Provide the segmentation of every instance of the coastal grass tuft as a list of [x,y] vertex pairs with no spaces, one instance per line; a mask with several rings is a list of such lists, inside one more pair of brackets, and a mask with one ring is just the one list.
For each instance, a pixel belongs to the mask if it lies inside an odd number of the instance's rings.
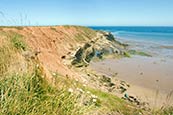
[[0,113],[6,115],[41,115],[45,114],[50,115],[82,115],[89,106],[84,106],[84,105],[80,103],[83,98],[80,94],[76,94],[68,91],[67,87],[62,87],[59,89],[49,84],[46,80],[41,77],[42,75],[39,70],[40,69],[35,69],[35,71],[31,74],[23,74],[25,75],[14,74],[9,76],[5,76],[0,78],[0,101],[1,99],[0,108]]

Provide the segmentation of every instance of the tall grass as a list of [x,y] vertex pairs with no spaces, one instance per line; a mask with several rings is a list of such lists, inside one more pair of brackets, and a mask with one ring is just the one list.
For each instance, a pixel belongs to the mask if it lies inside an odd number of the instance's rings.
[[159,99],[159,90],[156,90],[155,102],[154,103],[154,108],[152,108],[152,114],[155,115],[173,115],[173,107],[172,103],[173,99],[172,101],[173,95],[173,91],[170,92],[170,94],[169,92],[165,98],[164,105],[163,105],[160,107],[158,107],[157,102]]
[[6,32],[2,32],[4,33],[1,33],[0,37],[2,37],[2,41],[4,41],[4,42],[0,44],[0,76],[1,76],[8,73],[9,69],[8,69],[12,64],[13,63],[17,61],[17,57],[16,57],[18,52],[21,51],[23,51],[27,49],[27,46],[23,40],[22,36],[16,33],[10,32],[11,33]]
[[0,48],[0,76],[1,76],[6,73],[11,60],[10,55],[10,51],[8,47],[3,47],[5,46],[1,47]]
[[63,88],[59,89],[48,84],[41,76],[39,69],[35,69],[35,71],[31,74],[19,75],[15,74],[11,76],[1,77],[0,80],[0,102],[1,100],[0,107],[0,113],[6,115],[45,115],[43,114],[50,115],[79,115],[83,114],[88,106],[80,105],[81,99],[82,99],[80,95],[70,93],[66,88]]
[[7,44],[8,45],[4,44],[1,46],[0,47],[0,77],[5,74],[8,73],[8,68],[10,67],[11,63],[14,59],[13,57],[15,57],[14,54],[15,56],[14,48]]

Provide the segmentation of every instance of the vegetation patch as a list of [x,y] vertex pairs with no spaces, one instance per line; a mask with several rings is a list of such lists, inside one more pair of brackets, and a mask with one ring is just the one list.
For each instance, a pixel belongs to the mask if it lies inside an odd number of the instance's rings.
[[131,57],[130,54],[131,53],[125,52],[124,51],[124,56],[130,58]]
[[83,35],[83,36],[88,38],[92,38],[96,37],[96,34],[97,32],[89,28],[81,26],[72,26],[74,27],[78,30],[77,31],[81,32],[79,34]]
[[145,52],[133,50],[129,50],[128,53],[132,55],[138,55],[142,56],[153,57],[151,55]]
[[35,71],[31,74],[20,75],[16,74],[9,76],[5,76],[0,78],[0,99],[1,101],[0,106],[0,110],[1,114],[8,115],[41,115],[45,114],[50,115],[81,115],[86,112],[87,108],[92,105],[85,105],[81,103],[84,98],[82,97],[81,93],[75,93],[72,89],[68,89],[64,86],[60,88],[59,89],[48,84],[46,80],[41,77],[42,75],[40,70],[39,69],[35,69]]
[[21,26],[15,26],[14,28],[18,30],[23,30],[25,28]]
[[75,39],[78,41],[83,41],[85,39],[83,35],[79,33],[75,35]]
[[11,42],[16,49],[26,51],[27,47],[27,46],[24,41],[23,38],[24,37],[16,33],[15,32],[12,36],[11,34]]
[[100,99],[98,103],[101,106],[97,109],[103,113],[101,114],[112,113],[116,113],[126,115],[137,115],[142,113],[142,110],[134,106],[134,105],[127,102],[112,94],[108,93],[102,91],[89,88],[88,89],[91,93],[95,95]]
[[0,77],[6,73],[7,73],[8,69],[8,67],[9,67],[12,60],[12,56],[14,52],[11,50],[13,49],[4,45],[3,47],[0,47]]
[[57,32],[56,28],[52,27],[50,27],[50,29],[56,32]]

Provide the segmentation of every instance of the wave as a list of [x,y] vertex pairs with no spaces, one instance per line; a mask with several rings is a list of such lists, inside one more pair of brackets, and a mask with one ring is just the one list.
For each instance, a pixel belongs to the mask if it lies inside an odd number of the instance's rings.
[[143,51],[149,52],[152,54],[156,54],[157,56],[166,57],[173,57],[173,27],[97,27],[92,29],[107,31],[111,32],[114,36],[115,34],[115,38],[124,43],[125,43],[129,44],[129,48],[135,49]]
[[113,31],[115,32],[111,32],[116,35],[118,34],[122,34],[135,35],[151,35],[154,36],[152,35],[159,36],[172,36],[173,39],[173,33],[167,33],[153,32],[138,32],[124,31]]
[[104,26],[106,27],[100,27],[102,26],[98,27],[100,26],[96,27],[91,27],[92,29],[99,30],[106,30],[114,32],[116,31],[120,31],[135,32],[141,32],[156,33],[173,33],[173,27],[141,27],[143,26],[139,27],[127,26],[122,26],[108,27]]

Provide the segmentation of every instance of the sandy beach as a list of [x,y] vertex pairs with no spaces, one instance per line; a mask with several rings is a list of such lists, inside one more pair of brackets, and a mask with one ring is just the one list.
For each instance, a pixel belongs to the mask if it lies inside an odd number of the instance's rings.
[[123,80],[131,84],[131,86],[128,90],[127,93],[134,95],[142,99],[143,101],[150,102],[150,105],[154,107],[156,106],[160,106],[164,104],[172,104],[173,102],[173,96],[168,96],[173,90],[173,72],[172,70],[173,66],[173,62],[171,59],[167,59],[155,57],[134,56],[130,58],[114,59],[108,59],[98,62],[92,62],[90,65],[91,68],[100,73],[109,75],[110,76],[115,76],[119,79]]

